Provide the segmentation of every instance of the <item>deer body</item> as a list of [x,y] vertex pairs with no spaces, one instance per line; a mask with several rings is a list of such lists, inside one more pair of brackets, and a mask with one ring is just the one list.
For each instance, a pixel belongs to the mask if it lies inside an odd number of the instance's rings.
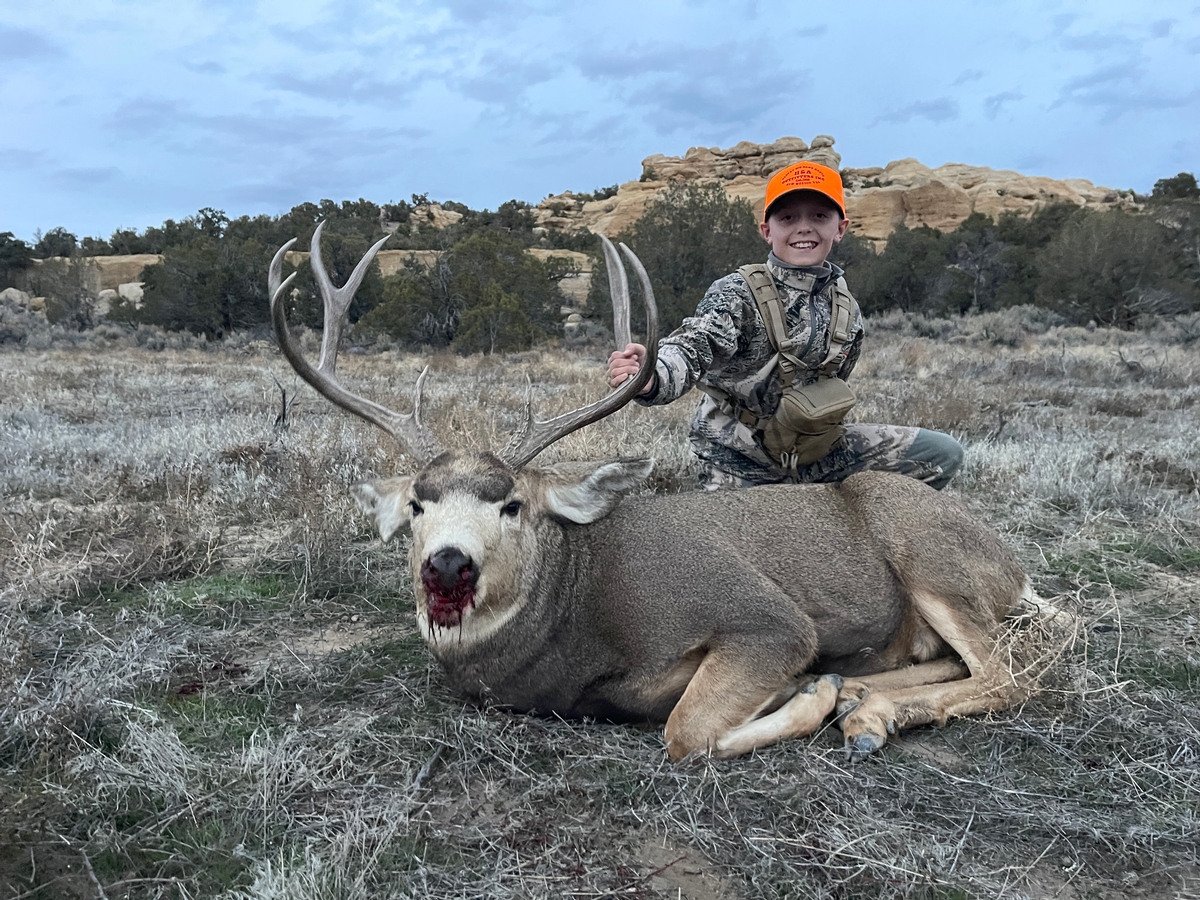
[[[668,753],[676,760],[696,754],[734,756],[788,737],[814,733],[836,708],[850,754],[875,752],[898,728],[1011,706],[1033,692],[1035,680],[1004,665],[999,640],[1003,617],[1023,599],[1034,599],[1025,574],[1000,539],[954,501],[919,482],[894,475],[863,472],[838,485],[781,485],[723,492],[623,499],[651,471],[648,459],[527,469],[527,462],[559,438],[618,410],[644,387],[655,369],[653,342],[639,374],[601,400],[547,421],[535,420],[529,402],[524,425],[500,454],[446,452],[420,420],[422,374],[410,414],[400,414],[348,391],[335,378],[336,356],[350,301],[381,241],[363,259],[344,287],[335,290],[321,263],[318,226],[309,256],[327,309],[320,365],[312,368],[289,333],[281,300],[291,279],[280,281],[285,244],[270,265],[272,316],[282,351],[299,375],[333,403],[393,434],[419,462],[414,474],[356,485],[354,495],[386,540],[402,529],[412,530],[410,557],[420,630],[454,686],[469,695],[537,714],[664,723]],[[617,251],[604,239],[619,342],[628,344],[628,286]],[[648,335],[658,331],[650,282],[633,252],[621,247],[644,287]]]
[[[779,485],[736,491],[622,499],[622,494],[649,471],[645,461],[608,462],[577,482],[532,469],[516,474],[491,454],[444,454],[415,477],[359,486],[356,496],[385,533],[410,524],[414,533],[410,556],[421,630],[453,685],[465,694],[524,712],[625,722],[690,723],[669,748],[673,756],[720,751],[720,738],[797,694],[804,674],[871,675],[925,662],[951,652],[911,600],[910,585],[954,598],[964,621],[988,634],[1021,597],[1027,580],[1009,550],[951,500],[911,478],[867,472],[838,485]],[[722,677],[699,703],[680,704],[702,665],[720,669]],[[449,586],[423,575],[437,558],[454,560]],[[453,613],[451,594],[467,571],[476,588]],[[892,522],[899,513],[921,521],[920,529]],[[464,522],[464,510],[481,511],[480,522]],[[506,517],[504,509],[515,502],[518,514]]]

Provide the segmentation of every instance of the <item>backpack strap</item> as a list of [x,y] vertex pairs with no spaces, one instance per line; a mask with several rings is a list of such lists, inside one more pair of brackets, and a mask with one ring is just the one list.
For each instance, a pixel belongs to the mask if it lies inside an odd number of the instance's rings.
[[783,305],[773,278],[766,265],[761,263],[742,266],[738,270],[749,287],[767,331],[769,339],[777,351],[781,380],[784,387],[790,386],[798,371],[804,367],[801,360],[791,352],[794,346],[787,329]]
[[844,276],[839,276],[836,282],[831,305],[830,338],[829,352],[821,368],[821,374],[828,377],[835,376],[840,363],[838,358],[851,335],[855,316],[856,301],[850,292]]

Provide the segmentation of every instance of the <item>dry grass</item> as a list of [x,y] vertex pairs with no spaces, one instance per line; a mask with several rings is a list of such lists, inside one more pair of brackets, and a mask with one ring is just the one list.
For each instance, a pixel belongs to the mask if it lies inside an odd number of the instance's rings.
[[[1200,805],[1200,431],[1200,346],[1181,325],[1130,335],[995,318],[930,323],[891,315],[873,323],[871,348],[856,377],[862,420],[911,422],[951,430],[969,446],[966,469],[951,489],[1009,537],[1044,593],[1075,609],[1084,625],[1035,700],[1010,713],[909,732],[867,763],[847,765],[835,731],[769,749],[742,760],[681,768],[667,763],[658,734],[648,730],[531,719],[465,705],[449,691],[415,635],[401,547],[380,545],[353,510],[344,487],[362,477],[403,469],[407,460],[382,438],[301,389],[288,431],[276,433],[277,377],[291,389],[287,368],[267,345],[98,351],[90,345],[0,353],[0,528],[0,895],[36,897],[347,898],[365,897],[1180,897],[1200,895],[1196,816]],[[517,421],[527,372],[543,409],[554,412],[598,395],[602,354],[544,352],[497,359],[434,357],[426,404],[436,430],[467,446],[498,446]],[[647,454],[659,459],[652,490],[690,489],[694,471],[684,440],[691,403],[661,410],[630,409],[554,447],[547,459]],[[425,361],[386,354],[345,356],[344,380],[385,401],[407,393]]]

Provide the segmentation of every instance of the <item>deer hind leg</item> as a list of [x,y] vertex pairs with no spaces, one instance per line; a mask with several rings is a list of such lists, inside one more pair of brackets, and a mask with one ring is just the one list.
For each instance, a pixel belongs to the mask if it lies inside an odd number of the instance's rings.
[[839,716],[846,714],[873,693],[888,692],[964,679],[970,675],[970,669],[957,658],[945,657],[939,659],[865,676],[847,678],[838,696],[837,709]]
[[[738,756],[788,737],[805,736],[816,731],[833,710],[843,681],[839,675],[825,675],[812,680],[796,691],[793,676],[779,664],[779,657],[762,653],[763,647],[737,646],[716,649],[706,654],[666,722],[665,737],[670,758],[677,761],[697,753],[725,758]],[[792,695],[776,709],[780,695],[788,693]],[[805,664],[791,666],[791,672],[803,671]]]
[[[1008,708],[1029,696],[1029,685],[1019,676],[1013,674],[999,652],[997,642],[987,630],[972,622],[956,608],[962,606],[924,592],[913,592],[912,600],[918,612],[959,656],[969,672],[969,677],[958,680],[902,686],[904,679],[897,676],[890,685],[884,680],[890,673],[872,677],[881,679],[880,689],[864,692],[858,704],[845,711],[842,721],[846,750],[852,756],[864,756],[879,749],[886,743],[887,735],[911,726],[932,723],[943,724],[949,717],[975,714]],[[924,665],[936,667],[946,660]]]

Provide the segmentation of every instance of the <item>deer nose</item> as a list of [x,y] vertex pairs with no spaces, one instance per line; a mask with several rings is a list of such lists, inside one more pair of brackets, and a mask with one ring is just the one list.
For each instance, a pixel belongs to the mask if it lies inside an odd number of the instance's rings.
[[422,566],[422,576],[426,581],[435,580],[444,590],[449,591],[462,583],[473,588],[478,579],[480,573],[471,558],[455,547],[446,547],[431,555]]

